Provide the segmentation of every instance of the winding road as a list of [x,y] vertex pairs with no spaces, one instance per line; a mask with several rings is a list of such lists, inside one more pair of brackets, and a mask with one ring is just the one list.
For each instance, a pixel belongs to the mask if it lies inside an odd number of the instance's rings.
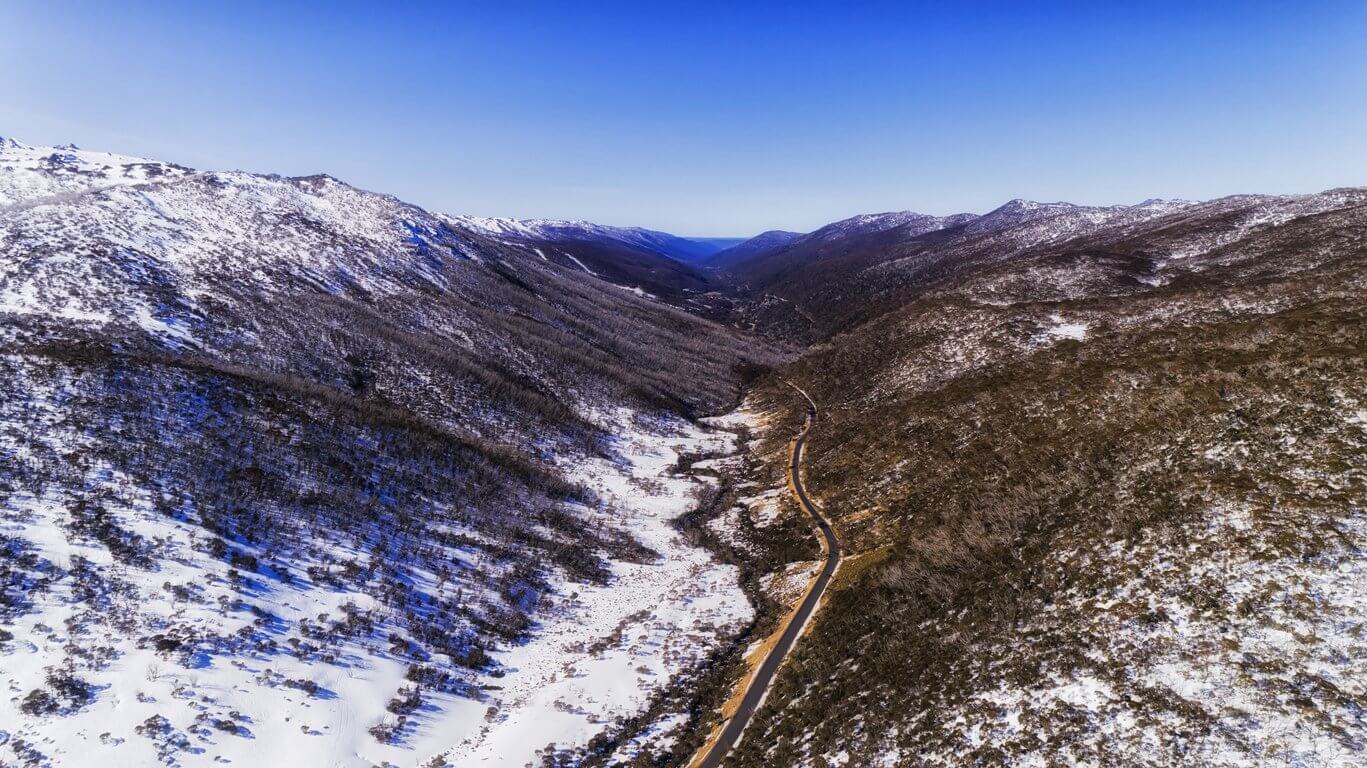
[[802,482],[800,469],[805,441],[817,418],[818,409],[811,397],[795,384],[787,382],[807,400],[808,408],[802,431],[793,446],[789,471],[791,485],[801,505],[814,520],[821,531],[826,558],[823,569],[810,586],[798,608],[758,669],[751,677],[736,711],[724,724],[719,734],[705,749],[705,756],[693,763],[692,768],[717,768],[739,741],[754,713],[762,703],[779,669],[815,612],[840,562],[841,553],[838,539],[833,528],[818,508],[808,497]]

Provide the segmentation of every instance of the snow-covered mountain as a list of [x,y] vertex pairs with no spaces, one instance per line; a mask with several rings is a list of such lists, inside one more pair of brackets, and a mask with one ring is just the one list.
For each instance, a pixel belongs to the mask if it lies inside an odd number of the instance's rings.
[[858,215],[829,224],[799,238],[798,242],[810,245],[827,243],[838,240],[876,234],[898,228],[909,236],[913,236],[963,223],[973,218],[973,214],[957,214],[950,216],[933,216],[910,211]]
[[983,235],[1029,225],[1035,226],[1045,239],[1056,239],[1106,225],[1141,222],[1159,215],[1168,214],[1194,203],[1190,201],[1150,199],[1136,205],[1087,206],[1061,202],[1043,203],[1020,199],[1014,199],[987,213],[965,222],[964,233],[968,235]]
[[[660,689],[694,672],[750,615],[734,575],[672,524],[704,486],[671,470],[681,454],[727,450],[732,438],[684,420],[734,399],[736,366],[765,357],[734,332],[438,214],[322,176],[296,178],[190,169],[167,163],[5,140],[0,158],[0,553],[0,744],[26,766],[257,764],[262,758],[302,765],[416,765],[478,754],[486,765],[524,765],[550,742],[572,749],[651,705]],[[664,650],[641,659],[638,643]]]
[[489,218],[469,216],[460,216],[452,218],[458,224],[492,236],[532,242],[556,243],[582,241],[619,244],[653,253],[685,263],[698,262],[727,247],[731,241],[724,238],[706,238],[692,239],[654,230],[636,227],[615,227],[583,221],[536,219],[519,220],[506,218]]
[[471,234],[534,255],[538,258],[589,274],[625,289],[729,323],[734,321],[724,296],[726,285],[698,263],[707,256],[719,250],[729,241],[714,240],[691,240],[666,233],[638,228],[620,228],[575,221],[494,219],[466,216],[449,216],[444,219],[454,230]]
[[101,152],[88,152],[71,145],[59,147],[33,147],[11,138],[0,137],[0,210],[20,204],[33,204],[38,201],[51,201],[64,195],[82,193],[107,187],[178,178],[190,173],[190,169],[175,164]]

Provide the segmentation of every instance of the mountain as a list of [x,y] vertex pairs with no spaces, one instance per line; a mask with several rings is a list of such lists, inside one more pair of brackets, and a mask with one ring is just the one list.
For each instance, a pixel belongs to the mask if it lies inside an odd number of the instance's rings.
[[802,236],[802,233],[790,232],[779,230],[770,230],[747,240],[740,241],[707,257],[704,263],[711,268],[727,269],[735,264],[746,262],[763,254],[786,246]]
[[926,233],[957,225],[971,216],[966,214],[949,217],[939,217],[910,212],[896,212],[856,216],[830,224],[794,239],[777,248],[759,251],[742,260],[732,260],[730,271],[757,288],[766,288],[794,271],[816,265],[828,266],[832,260],[840,260],[861,247],[872,250],[880,250],[890,243],[898,242]]
[[680,306],[702,306],[716,319],[726,320],[728,311],[724,299],[718,295],[726,292],[726,285],[696,264],[732,240],[698,241],[647,229],[614,227],[571,221],[494,219],[454,215],[447,220],[455,228],[514,247],[555,263],[574,268],[634,291]]
[[960,214],[941,218],[908,212],[855,217],[829,225],[782,247],[733,264],[729,270],[755,294],[771,295],[792,305],[807,327],[794,330],[814,339],[854,327],[898,306],[925,285],[1001,261],[1013,259],[1030,250],[1047,247],[1105,228],[1139,227],[1194,204],[1184,201],[1149,201],[1133,206],[1096,207],[1014,200],[984,215]]
[[972,215],[937,217],[910,212],[857,215],[795,238],[777,237],[774,247],[754,248],[725,259],[726,263],[716,267],[736,285],[732,288],[744,299],[744,324],[769,336],[810,342],[831,331],[826,314],[843,313],[852,307],[844,305],[827,306],[815,304],[806,294],[808,289],[820,288],[825,280],[838,280],[850,271],[885,258],[896,245],[920,235],[960,224]]
[[[851,217],[807,234],[769,232],[690,263],[674,235],[572,222],[484,219],[434,212],[333,179],[196,170],[173,163],[0,139],[0,684],[0,758],[25,766],[250,764],[444,766],[686,766],[758,700],[726,767],[1124,764],[1128,767],[1361,764],[1367,469],[1367,188],[1104,207],[1013,200],[983,215],[898,212]],[[769,686],[749,687],[778,637],[797,637]],[[793,471],[837,540],[828,542],[793,495]],[[789,623],[807,594],[820,597],[804,629]]]
[[[1357,704],[1364,668],[1358,636],[1367,603],[1367,405],[1361,386],[1367,367],[1367,188],[1295,196],[1255,196],[1101,209],[1015,202],[961,226],[886,243],[886,253],[827,293],[810,286],[801,296],[866,306],[885,300],[895,279],[892,307],[831,337],[752,386],[747,404],[765,423],[751,452],[760,462],[743,477],[751,499],[785,488],[789,444],[808,410],[798,385],[823,409],[804,447],[804,485],[839,533],[844,558],[821,612],[726,766],[817,765],[1343,765],[1361,762],[1365,730]],[[752,509],[755,526],[805,519],[797,508]]]
[[854,237],[874,235],[891,230],[900,230],[904,232],[917,234],[954,225],[968,219],[972,214],[959,214],[948,217],[932,216],[909,211],[859,215],[835,222],[818,229],[803,238],[804,243],[809,245],[830,242]]
[[538,219],[520,220],[461,216],[456,219],[465,226],[489,235],[529,241],[553,243],[581,241],[610,242],[653,253],[685,263],[696,262],[739,242],[739,238],[687,238],[663,232],[635,227],[626,228],[601,225],[583,221],[546,220]]
[[[709,482],[672,471],[683,455],[732,450],[733,437],[692,420],[734,402],[744,369],[773,358],[746,336],[444,216],[322,175],[299,178],[191,169],[169,163],[6,140],[0,148],[0,457],[0,674],[11,693],[0,701],[0,740],[24,765],[252,763],[262,754],[303,764],[425,763],[475,755],[520,765],[546,743],[524,746],[530,728],[565,747],[584,744],[604,728],[603,718],[634,716],[668,686],[693,674],[751,618],[734,574],[669,521],[687,510]],[[642,660],[631,645],[643,639],[670,652]],[[599,701],[591,711],[564,702]]]

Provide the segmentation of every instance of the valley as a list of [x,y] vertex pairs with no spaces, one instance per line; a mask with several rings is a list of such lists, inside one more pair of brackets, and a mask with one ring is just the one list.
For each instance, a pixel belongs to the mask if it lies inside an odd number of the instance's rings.
[[265,752],[290,765],[700,768],[1009,765],[1355,765],[1365,753],[1367,478],[1367,189],[1098,206],[1013,200],[984,214],[867,213],[803,233],[774,230],[741,242],[571,221],[492,219],[434,212],[330,178],[196,170],[173,163],[0,138],[0,683],[0,766],[253,764]]

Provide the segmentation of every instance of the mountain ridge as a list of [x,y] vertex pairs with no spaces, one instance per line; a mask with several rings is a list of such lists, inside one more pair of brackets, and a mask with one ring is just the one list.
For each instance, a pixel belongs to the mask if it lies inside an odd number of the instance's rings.
[[802,484],[837,527],[848,559],[730,760],[738,766],[1104,761],[1120,754],[1156,768],[1192,757],[1231,767],[1264,758],[1319,766],[1301,742],[1283,744],[1269,726],[1360,754],[1358,625],[1367,527],[1360,510],[1367,411],[1362,400],[1367,188],[1100,207],[1013,199],[984,214],[874,213],[845,218],[809,233],[767,231],[691,265],[665,253],[668,233],[554,220],[531,222],[443,214],[321,174],[298,177],[192,169],[154,159],[0,142],[0,623],[0,746],[42,768],[98,757],[196,767],[281,754],[298,763],[432,764],[682,765],[721,716],[729,678],[802,587],[820,553],[804,515],[784,501],[790,444],[813,397],[822,411],[803,448]]
[[581,220],[495,218],[459,215],[451,217],[463,225],[490,235],[530,241],[546,241],[553,242],[584,240],[613,241],[627,246],[646,250],[688,264],[698,262],[725,248],[732,238],[690,238],[642,227],[618,227]]

